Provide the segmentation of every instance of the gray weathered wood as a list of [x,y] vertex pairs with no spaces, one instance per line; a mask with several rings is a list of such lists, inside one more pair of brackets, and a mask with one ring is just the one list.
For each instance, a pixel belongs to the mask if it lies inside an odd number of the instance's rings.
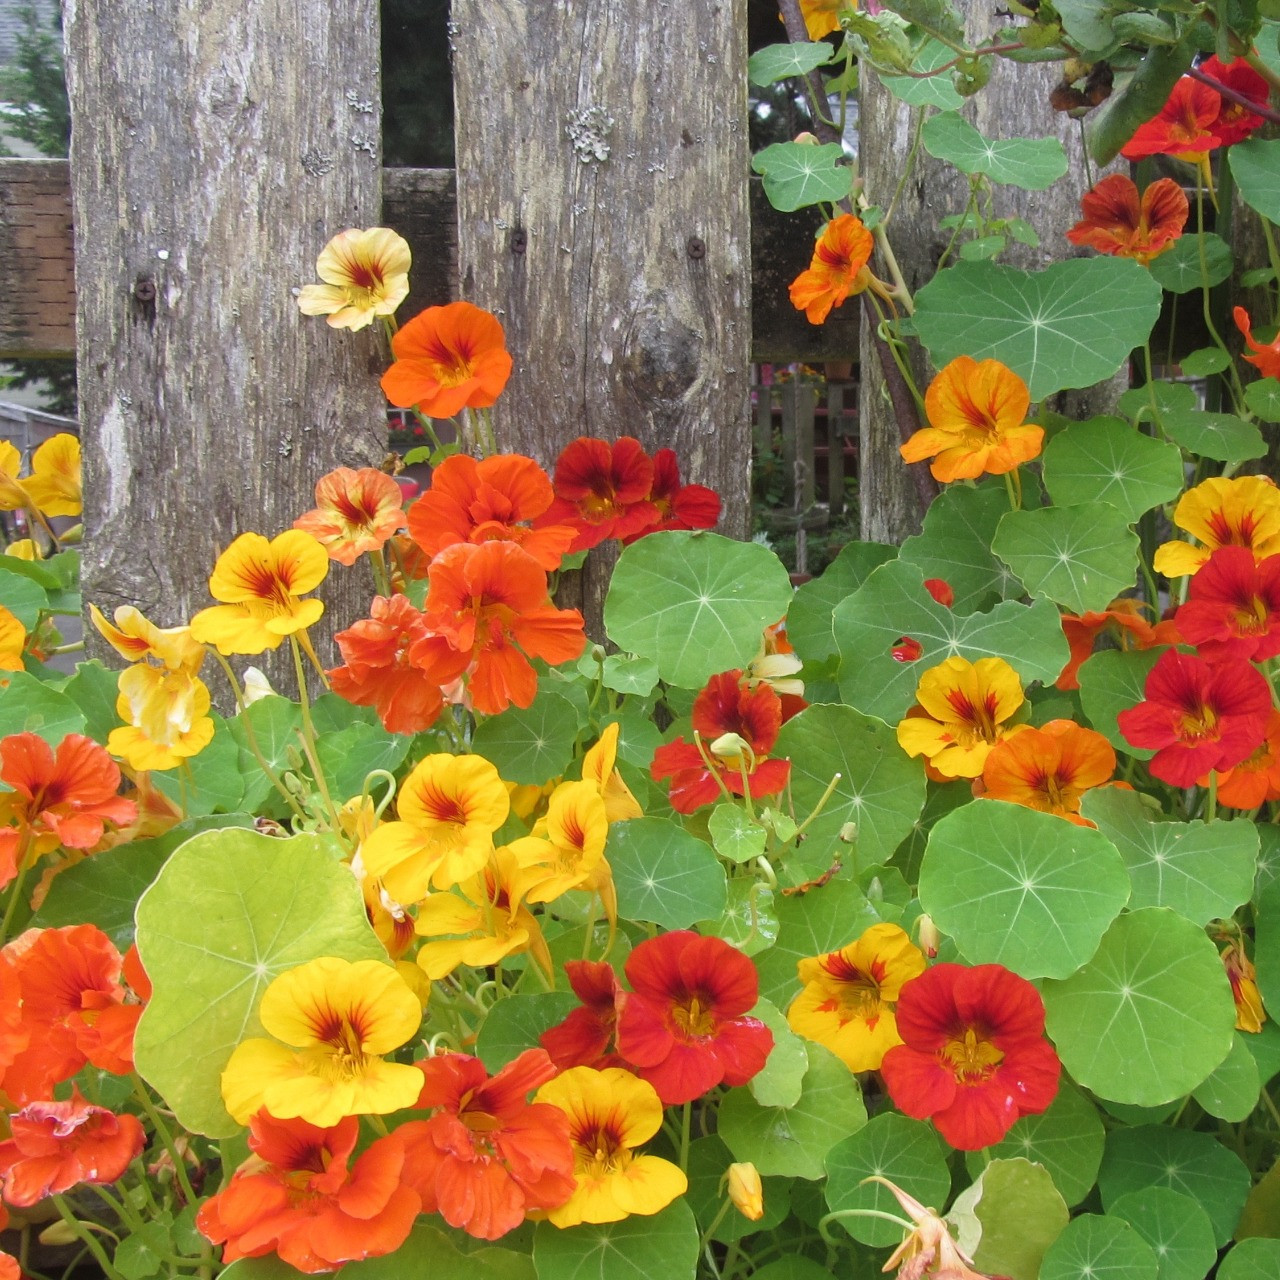
[[[347,227],[375,225],[379,218],[380,126],[378,15],[376,0],[254,0],[154,0],[146,4],[67,0],[65,15],[69,91],[74,124],[71,163],[76,239],[78,357],[86,494],[85,597],[106,609],[132,602],[161,624],[177,624],[208,603],[207,578],[218,550],[246,529],[272,536],[313,504],[316,478],[339,464],[367,465],[381,457],[385,407],[377,379],[384,360],[377,328],[352,336],[299,313],[291,291],[314,278],[315,258],[330,236]],[[367,583],[330,590],[338,621],[350,621],[368,602]]]
[[[725,499],[721,530],[738,536],[747,532],[750,443],[749,387],[751,279],[745,91],[746,25],[745,0],[659,0],[647,5],[600,5],[584,0],[456,0],[454,8],[460,287],[463,296],[499,314],[516,369],[494,412],[498,442],[551,464],[563,446],[578,435],[636,436],[649,448],[675,448],[685,478],[713,486]],[[599,596],[601,577],[588,571],[585,601]]]

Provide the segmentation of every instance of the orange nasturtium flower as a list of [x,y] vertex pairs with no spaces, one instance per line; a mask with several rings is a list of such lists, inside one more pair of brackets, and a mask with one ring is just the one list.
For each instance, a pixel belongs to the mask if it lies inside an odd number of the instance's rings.
[[348,1115],[385,1114],[413,1105],[423,1084],[419,1068],[387,1061],[382,1056],[403,1045],[419,1030],[423,1010],[416,994],[395,969],[374,959],[354,962],[324,956],[280,974],[267,987],[259,1008],[259,1021],[273,1039],[253,1038],[238,1044],[221,1075],[224,1104],[238,1124],[245,1124],[261,1107],[278,1119],[300,1118],[320,1127],[334,1126]]
[[925,409],[930,426],[916,431],[898,451],[909,464],[931,458],[930,471],[936,479],[944,482],[975,478],[985,473],[1005,474],[1040,454],[1044,433],[1041,426],[1023,423],[1030,406],[1030,395],[1024,380],[1002,363],[991,358],[980,362],[961,355],[945,366],[932,381],[925,395]]
[[1117,598],[1103,611],[1087,611],[1080,615],[1064,614],[1061,620],[1070,655],[1067,663],[1054,684],[1060,690],[1079,689],[1078,670],[1092,654],[1098,636],[1106,631],[1114,638],[1122,650],[1151,648],[1181,642],[1176,623],[1171,620],[1152,624],[1146,620],[1137,601],[1130,598]]
[[897,726],[897,741],[911,757],[924,755],[931,766],[945,778],[975,778],[981,774],[989,752],[1006,732],[1004,723],[1016,712],[1025,699],[1017,673],[1005,660],[995,657],[980,658],[975,664],[955,655],[925,672],[916,690],[917,705]]
[[809,268],[801,273],[790,285],[790,299],[796,309],[805,311],[808,320],[815,325],[823,323],[833,308],[842,305],[849,296],[859,294],[873,282],[868,264],[874,245],[873,236],[860,219],[851,214],[841,214],[827,224],[819,236]]
[[558,1227],[618,1221],[630,1215],[654,1215],[687,1191],[687,1178],[677,1165],[660,1157],[636,1153],[636,1148],[653,1137],[662,1126],[663,1106],[653,1085],[620,1068],[597,1069],[578,1065],[543,1085],[534,1096],[534,1102],[551,1104],[568,1115],[574,1155],[575,1191],[566,1203],[547,1212],[548,1219]]
[[416,406],[421,413],[432,418],[451,418],[463,408],[487,408],[494,404],[510,376],[513,360],[505,348],[502,326],[493,315],[464,300],[426,309],[402,326],[392,339],[393,363],[380,381],[389,402],[400,408]]
[[412,255],[406,241],[389,228],[346,229],[330,240],[317,259],[316,272],[325,283],[303,286],[297,297],[298,307],[305,315],[326,315],[329,326],[355,331],[368,326],[376,317],[392,315],[409,292],[408,272]]
[[320,585],[328,573],[329,559],[320,543],[309,534],[292,528],[269,541],[262,535],[250,532],[237,537],[218,559],[209,582],[210,593],[222,604],[198,612],[190,622],[191,636],[199,642],[215,645],[221,654],[255,655],[279,647],[285,638],[315,624],[325,611],[322,600],[300,598]]
[[1135,160],[1151,155],[1168,154],[1194,162],[1199,160],[1204,154],[1220,145],[1211,128],[1221,113],[1221,97],[1215,90],[1185,75],[1176,82],[1165,104],[1155,116],[1140,126],[1120,152],[1126,159]]
[[1140,197],[1135,183],[1126,174],[1112,174],[1102,179],[1081,198],[1083,219],[1065,233],[1069,242],[1090,247],[1105,255],[1129,257],[1144,265],[1170,248],[1181,235],[1189,214],[1189,203],[1181,187],[1172,178],[1161,178],[1150,184]]
[[31,474],[25,481],[26,490],[34,504],[47,516],[78,516],[82,513],[81,448],[79,438],[68,433],[60,433],[47,440],[38,447],[32,457]]
[[1079,815],[1083,792],[1110,781],[1116,766],[1115,750],[1103,735],[1065,719],[1057,719],[1038,728],[1024,726],[993,745],[984,765],[980,792],[993,799],[1011,802],[1065,818],[1077,825],[1094,825]]
[[1261,344],[1253,338],[1251,318],[1243,307],[1236,306],[1233,311],[1233,319],[1244,338],[1248,351],[1242,358],[1256,367],[1264,377],[1276,378],[1280,376],[1280,333],[1268,344]]
[[1221,958],[1228,976],[1237,1010],[1236,1029],[1244,1032],[1259,1033],[1267,1017],[1256,981],[1256,969],[1246,952],[1242,941],[1238,937],[1228,940],[1228,945],[1221,951]]
[[804,19],[809,39],[814,42],[831,33],[840,30],[840,15],[845,12],[851,12],[857,8],[857,0],[799,0],[800,11]]
[[348,566],[353,565],[362,553],[380,549],[404,524],[401,489],[392,477],[374,467],[355,469],[340,467],[320,478],[315,489],[317,506],[294,521],[293,528],[309,533],[319,541],[331,559]]
[[1168,577],[1177,577],[1195,573],[1209,558],[1211,552],[1221,546],[1236,545],[1247,547],[1258,560],[1280,553],[1280,490],[1267,476],[1249,475],[1235,478],[1211,477],[1183,494],[1174,509],[1173,523],[1203,544],[1197,547],[1178,539],[1164,543],[1157,549],[1153,563],[1155,571]]
[[897,1032],[893,1008],[903,985],[926,970],[925,957],[898,925],[883,923],[869,927],[853,942],[833,952],[799,960],[797,968],[803,989],[790,1005],[786,1016],[793,1031],[828,1048],[854,1072],[877,1070],[889,1048],[902,1042]]
[[27,631],[19,619],[7,608],[0,606],[0,670],[15,671],[24,671],[22,656],[27,640]]

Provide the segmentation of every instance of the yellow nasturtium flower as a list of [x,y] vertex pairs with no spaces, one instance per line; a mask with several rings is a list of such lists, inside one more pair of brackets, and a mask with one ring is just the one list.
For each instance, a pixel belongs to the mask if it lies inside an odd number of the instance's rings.
[[308,285],[299,290],[298,307],[305,315],[326,315],[329,326],[356,331],[369,325],[376,317],[392,315],[409,292],[408,272],[412,260],[409,246],[403,238],[389,228],[347,229],[330,240],[317,259],[316,272],[325,283]]
[[214,737],[214,723],[209,714],[211,701],[207,686],[187,669],[168,670],[141,662],[119,674],[116,712],[126,724],[110,732],[106,747],[112,755],[124,759],[133,770],[169,770],[203,750]]
[[1212,477],[1184,492],[1174,510],[1172,523],[1198,540],[1199,546],[1180,540],[1172,540],[1161,545],[1156,551],[1153,564],[1156,572],[1172,578],[1194,574],[1220,546],[1238,545],[1248,548],[1258,560],[1280,553],[1280,490],[1267,476],[1251,475],[1238,477]]
[[0,606],[0,670],[17,671],[24,670],[22,655],[27,641],[27,632],[21,621],[7,608]]
[[34,503],[46,516],[79,516],[83,506],[81,475],[81,446],[78,438],[68,433],[60,433],[43,442],[32,456],[32,472],[25,482],[27,492]]
[[90,618],[99,632],[116,651],[131,662],[156,661],[172,672],[179,670],[194,674],[199,671],[205,656],[205,648],[191,637],[189,627],[161,628],[152,623],[135,606],[125,605],[115,608],[113,621],[108,621],[95,604],[89,604]]

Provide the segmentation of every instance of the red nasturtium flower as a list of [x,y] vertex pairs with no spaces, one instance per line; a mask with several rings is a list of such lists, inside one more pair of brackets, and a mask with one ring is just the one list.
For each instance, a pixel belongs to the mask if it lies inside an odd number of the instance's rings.
[[590,437],[579,437],[564,449],[556,462],[553,480],[555,499],[545,513],[535,521],[535,527],[566,524],[578,531],[569,551],[576,552],[590,549],[609,538],[630,538],[658,524],[660,511],[650,499],[655,473],[654,461],[634,437],[622,437],[613,443]]
[[1243,762],[1263,742],[1272,706],[1270,686],[1258,670],[1240,659],[1211,664],[1199,657],[1166,650],[1146,677],[1144,701],[1119,713],[1116,720],[1124,737],[1134,746],[1157,749],[1147,766],[1153,776],[1179,787],[1189,787],[1212,769],[1225,770]]
[[1040,454],[1044,433],[1042,426],[1023,423],[1030,406],[1030,392],[1021,378],[1001,362],[990,359],[979,362],[961,355],[945,366],[932,381],[925,394],[925,411],[930,425],[915,432],[898,450],[909,464],[929,459],[932,476],[943,482],[975,478],[985,473],[1005,474]]
[[1235,657],[1260,662],[1280,654],[1280,553],[1258,561],[1245,547],[1228,546],[1215,549],[1190,581],[1188,601],[1177,610],[1176,621],[1181,637],[1209,661]]
[[1183,76],[1175,84],[1165,104],[1157,115],[1140,126],[1120,152],[1126,159],[1135,160],[1158,154],[1168,154],[1192,159],[1220,145],[1211,129],[1221,113],[1221,96],[1213,89],[1190,77]]
[[1109,782],[1116,767],[1116,752],[1104,736],[1067,719],[1057,719],[1036,728],[1026,725],[997,742],[986,759],[980,783],[975,783],[975,790],[992,799],[1006,801],[1062,817],[1078,825],[1094,825],[1080,815],[1080,804],[1085,791]]
[[654,1086],[665,1106],[691,1101],[721,1083],[734,1086],[745,1084],[762,1069],[774,1043],[771,1031],[758,1019],[746,1016],[758,1000],[758,976],[751,960],[724,940],[681,929],[644,941],[631,952],[624,967],[633,991],[626,998],[618,1018],[617,1045],[620,1055]]
[[1253,338],[1251,317],[1243,307],[1237,306],[1233,310],[1233,319],[1244,338],[1248,351],[1241,357],[1259,370],[1263,377],[1280,378],[1280,333],[1268,344],[1262,344]]
[[[479,544],[459,543],[440,553],[432,563],[426,609],[429,626],[469,659],[468,692],[475,709],[485,714],[497,714],[512,704],[528,708],[537,693],[537,678],[529,656],[556,665],[579,657],[586,645],[583,617],[577,609],[557,609],[549,601],[547,575],[534,558],[513,542],[498,541]],[[417,649],[411,648],[410,659],[416,659]]]
[[298,1119],[280,1120],[261,1110],[249,1119],[251,1158],[237,1170],[228,1185],[200,1207],[196,1226],[213,1243],[223,1245],[223,1263],[272,1253],[305,1274],[333,1271],[348,1261],[387,1255],[404,1243],[420,1210],[419,1196],[400,1181],[405,1152],[397,1134],[377,1139],[348,1167],[359,1135],[359,1121],[351,1116],[326,1129]]
[[[702,748],[679,737],[655,750],[650,772],[655,780],[671,778],[669,800],[676,812],[689,813],[722,797],[722,787],[736,795],[744,794],[743,765],[752,797],[775,794],[784,788],[789,774],[789,761],[766,758],[777,739],[782,717],[782,705],[778,694],[766,683],[750,686],[738,669],[713,676],[694,702],[691,725],[701,740]],[[728,745],[713,751],[714,744],[728,738]]]
[[811,324],[822,324],[833,308],[842,305],[849,296],[861,293],[872,282],[868,262],[874,247],[873,236],[860,219],[851,214],[841,214],[827,224],[819,235],[809,268],[801,273],[790,285],[790,299],[796,309],[804,311]]
[[81,1183],[110,1183],[119,1178],[146,1147],[146,1134],[138,1118],[128,1113],[117,1115],[104,1108],[88,1104],[75,1087],[68,1101],[39,1101],[30,1103],[10,1118],[11,1137],[0,1144],[0,1174],[4,1199],[13,1206],[30,1207],[50,1194],[60,1194]]
[[621,1061],[610,1049],[616,1030],[618,1014],[627,997],[610,963],[577,960],[566,962],[564,969],[573,990],[583,1005],[571,1011],[563,1021],[542,1034],[538,1040],[560,1071],[579,1066],[602,1068],[619,1065]]
[[1001,1140],[1020,1116],[1044,1112],[1057,1094],[1061,1065],[1052,1046],[1044,1037],[1044,1004],[1034,985],[996,963],[970,967],[947,963],[935,965],[903,987],[896,1009],[897,1029],[904,1043],[887,1051],[880,1070],[894,1106],[916,1119],[931,1119],[944,1139],[958,1150],[979,1150]]
[[1170,248],[1181,235],[1189,214],[1189,204],[1181,187],[1172,178],[1161,178],[1150,184],[1140,197],[1135,183],[1127,175],[1113,174],[1102,179],[1081,198],[1083,219],[1065,233],[1069,242],[1090,247],[1105,255],[1129,257],[1145,265]]
[[[1201,64],[1199,70],[1220,84],[1261,107],[1268,106],[1270,91],[1267,82],[1244,58],[1236,58],[1225,64],[1214,54]],[[1220,94],[1218,115],[1208,126],[1217,146],[1228,146],[1245,139],[1264,123],[1264,117]]]
[[578,534],[570,525],[550,525],[535,529],[530,524],[548,510],[555,497],[550,479],[534,460],[520,455],[494,455],[478,461],[463,453],[447,457],[432,473],[431,486],[408,510],[409,536],[431,558],[458,542],[480,543],[496,540],[516,542],[547,572],[557,570],[563,556]]
[[718,520],[721,507],[720,496],[709,488],[699,484],[681,484],[677,456],[674,450],[664,447],[653,455],[654,475],[648,499],[657,512],[657,522],[648,527],[621,537],[623,543],[628,544],[649,533],[664,530],[712,529]]
[[423,1213],[438,1212],[451,1225],[481,1239],[495,1240],[519,1225],[529,1212],[553,1209],[565,1203],[576,1189],[569,1119],[559,1108],[546,1103],[528,1103],[527,1094],[556,1076],[556,1069],[543,1049],[529,1049],[490,1078],[479,1059],[463,1054],[443,1054],[419,1063],[425,1082],[416,1106],[435,1111],[429,1119],[400,1125],[396,1131],[406,1150],[404,1181],[420,1194]]
[[322,477],[315,486],[316,507],[295,520],[293,527],[309,533],[319,541],[331,559],[348,566],[353,565],[361,554],[379,549],[405,524],[400,487],[390,475],[371,466],[356,470],[340,467]]
[[[1245,760],[1217,775],[1217,800],[1220,805],[1243,810],[1251,810],[1266,802],[1280,799],[1280,712],[1272,708],[1263,741]],[[1200,785],[1207,786],[1211,778],[1207,776],[1199,780]]]
[[401,327],[392,339],[393,363],[380,381],[389,402],[400,408],[416,407],[425,417],[450,418],[464,408],[487,408],[493,405],[509,379],[513,361],[506,349],[502,326],[492,314],[462,300],[447,305],[427,308]]

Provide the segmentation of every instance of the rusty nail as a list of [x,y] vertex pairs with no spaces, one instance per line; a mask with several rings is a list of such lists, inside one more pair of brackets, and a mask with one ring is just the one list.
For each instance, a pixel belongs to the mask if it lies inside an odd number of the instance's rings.
[[510,249],[513,254],[522,254],[526,252],[528,236],[526,230],[520,229],[513,229],[510,235]]
[[135,299],[141,303],[148,303],[154,301],[156,294],[156,287],[154,281],[145,278],[137,280],[133,291]]
[[687,240],[686,247],[688,257],[693,260],[700,260],[704,258],[706,254],[706,246],[703,240],[696,236],[692,236]]

